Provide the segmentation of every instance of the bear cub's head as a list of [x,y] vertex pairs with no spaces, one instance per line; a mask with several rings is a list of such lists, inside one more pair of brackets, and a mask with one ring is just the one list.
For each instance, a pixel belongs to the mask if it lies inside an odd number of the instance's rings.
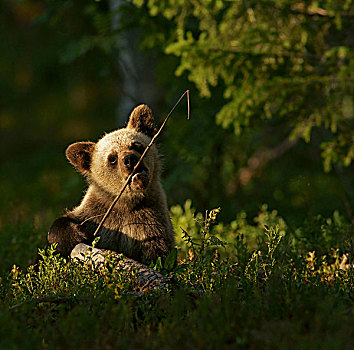
[[[140,105],[134,109],[130,116],[127,126],[107,134],[96,143],[90,142],[78,142],[69,146],[66,151],[66,156],[72,165],[88,178],[89,183],[94,184],[114,196],[120,192],[128,177],[139,160],[143,152],[150,142],[156,130],[154,126],[154,120],[150,108],[145,105]],[[159,177],[159,161],[157,149],[154,144],[146,154],[143,160],[125,191],[125,196],[136,196],[143,195]]]

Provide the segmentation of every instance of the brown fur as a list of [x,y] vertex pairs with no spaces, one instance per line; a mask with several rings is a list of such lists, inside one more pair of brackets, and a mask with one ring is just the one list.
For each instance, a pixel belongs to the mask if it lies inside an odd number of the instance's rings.
[[137,130],[135,131],[141,132],[147,135],[152,138],[156,132],[156,130],[153,119],[151,110],[148,106],[144,105],[138,105],[133,111],[131,115],[128,123],[127,128],[131,128]]
[[[86,142],[78,142],[68,147],[66,154],[68,159],[80,172],[86,176],[89,183],[89,187],[80,205],[54,222],[50,229],[48,237],[49,243],[57,243],[59,252],[64,255],[69,255],[74,246],[80,242],[89,243],[94,239],[93,234],[104,214],[122,188],[137,161],[150,141],[155,131],[151,110],[146,105],[141,105],[133,110],[126,128],[117,130],[106,135],[96,143]],[[160,257],[165,258],[174,246],[174,234],[168,211],[165,194],[162,188],[160,180],[160,161],[156,147],[152,146],[147,153],[142,163],[110,215],[109,215],[99,233],[100,238],[97,247],[107,249],[122,253],[128,257],[147,263]]]

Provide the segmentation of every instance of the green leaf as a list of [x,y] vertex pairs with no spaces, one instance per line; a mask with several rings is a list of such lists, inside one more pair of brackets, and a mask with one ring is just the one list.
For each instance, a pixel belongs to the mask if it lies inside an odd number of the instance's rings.
[[154,269],[158,271],[161,271],[163,269],[161,257],[158,257],[155,264]]
[[168,255],[164,263],[164,269],[168,271],[171,271],[175,265],[177,258],[177,248],[174,248]]

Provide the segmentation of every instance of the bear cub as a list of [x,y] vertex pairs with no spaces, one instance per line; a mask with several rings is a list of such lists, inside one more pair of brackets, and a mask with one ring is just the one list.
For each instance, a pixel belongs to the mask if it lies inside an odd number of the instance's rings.
[[[48,234],[48,240],[50,244],[57,243],[57,251],[64,256],[69,256],[73,248],[80,243],[90,244],[94,239],[94,233],[103,216],[115,198],[119,194],[131,172],[156,131],[152,114],[148,106],[140,105],[134,109],[130,116],[127,126],[107,134],[96,143],[90,142],[78,142],[69,146],[66,151],[66,157],[75,168],[87,178],[89,186],[79,206],[78,206],[53,222]],[[173,248],[175,243],[173,229],[169,215],[165,194],[160,182],[160,160],[156,146],[152,145],[120,198],[98,233],[99,239],[97,247],[114,251],[146,264],[160,257],[164,259]]]

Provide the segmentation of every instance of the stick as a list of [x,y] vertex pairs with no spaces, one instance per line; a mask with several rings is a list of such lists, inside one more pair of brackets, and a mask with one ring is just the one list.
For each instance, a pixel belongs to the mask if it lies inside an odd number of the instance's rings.
[[130,182],[137,169],[141,163],[146,154],[153,144],[156,138],[158,137],[169,118],[176,108],[184,96],[187,95],[188,118],[189,121],[190,115],[190,114],[189,91],[190,90],[186,90],[171,110],[165,119],[160,128],[157,132],[153,137],[151,141],[144,151],[140,158],[138,162],[135,166],[133,170],[127,179],[122,189],[118,195],[115,198],[103,217],[94,233],[95,237],[99,231],[110,213],[115,205],[118,201],[122,195],[124,191]]

